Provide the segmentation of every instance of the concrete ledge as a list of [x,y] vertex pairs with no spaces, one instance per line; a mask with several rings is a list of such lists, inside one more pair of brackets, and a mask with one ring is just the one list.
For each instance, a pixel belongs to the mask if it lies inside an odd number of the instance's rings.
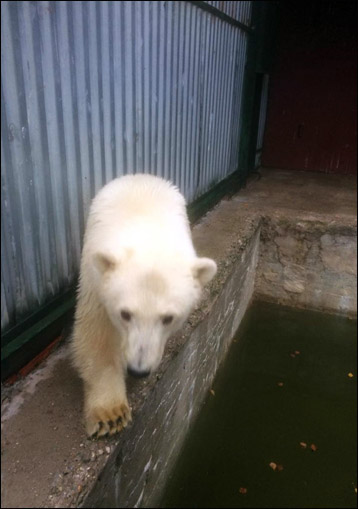
[[231,201],[223,201],[198,224],[194,227],[193,235],[198,254],[215,258],[218,263],[218,275],[207,290],[199,307],[193,312],[181,333],[169,341],[164,358],[158,372],[145,381],[128,379],[128,393],[133,412],[134,424],[119,436],[94,442],[86,439],[82,423],[82,384],[70,365],[67,344],[61,347],[24,380],[3,391],[2,418],[2,498],[4,507],[130,507],[140,504],[150,505],[157,498],[171,464],[180,447],[190,421],[194,418],[202,400],[210,386],[219,363],[222,359],[248,305],[253,292],[255,271],[258,255],[259,227],[260,217],[255,214],[235,214],[236,205]]
[[260,256],[256,280],[255,295],[260,298],[295,307],[307,308],[332,313],[341,313],[355,317],[357,312],[357,178],[353,176],[331,175],[308,172],[261,169],[262,179],[252,180],[233,200],[246,211],[259,212],[262,216],[261,229]]

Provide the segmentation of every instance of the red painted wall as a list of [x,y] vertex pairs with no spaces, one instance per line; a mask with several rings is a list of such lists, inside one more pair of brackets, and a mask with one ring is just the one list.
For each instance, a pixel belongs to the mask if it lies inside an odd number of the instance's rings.
[[342,2],[313,2],[309,3],[285,2],[281,5],[281,13],[274,68],[271,74],[267,118],[262,159],[263,166],[289,169],[307,170],[334,173],[353,174],[357,172],[357,51],[355,29],[357,6],[356,2]]

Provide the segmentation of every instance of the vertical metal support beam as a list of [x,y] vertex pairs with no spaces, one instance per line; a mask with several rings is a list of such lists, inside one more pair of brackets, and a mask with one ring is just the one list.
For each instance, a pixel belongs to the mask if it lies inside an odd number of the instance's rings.
[[241,185],[245,185],[248,174],[254,169],[255,163],[255,154],[258,131],[258,109],[261,96],[260,92],[262,79],[262,73],[268,72],[272,65],[275,39],[275,33],[277,18],[277,12],[278,2],[264,1],[266,2],[252,2],[252,16],[251,20],[253,33],[249,35],[246,64],[245,68],[241,126],[240,142],[238,167],[240,175]]
[[247,47],[247,54],[244,77],[242,105],[241,132],[239,146],[239,157],[238,166],[240,177],[240,185],[245,185],[246,180],[250,170],[249,164],[250,162],[250,148],[252,144],[253,130],[253,115],[256,84],[256,63],[257,53],[258,23],[262,2],[252,2],[252,16],[251,20],[253,31],[249,36]]

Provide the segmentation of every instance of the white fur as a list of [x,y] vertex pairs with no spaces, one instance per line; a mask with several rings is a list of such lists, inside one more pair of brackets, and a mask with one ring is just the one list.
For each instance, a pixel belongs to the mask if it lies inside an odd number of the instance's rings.
[[[85,383],[85,413],[87,432],[100,434],[117,432],[131,419],[126,395],[124,377],[128,367],[138,372],[153,372],[160,364],[167,338],[181,327],[199,298],[203,285],[210,281],[216,272],[216,263],[210,259],[197,257],[192,243],[184,198],[174,186],[160,178],[142,174],[122,177],[107,184],[97,195],[92,202],[86,230],[81,263],[80,281],[73,342],[74,363]],[[122,318],[121,312],[130,313],[131,317],[129,321]],[[163,324],[163,319],[169,316],[173,317],[171,324]],[[115,425],[109,421],[122,421]]]

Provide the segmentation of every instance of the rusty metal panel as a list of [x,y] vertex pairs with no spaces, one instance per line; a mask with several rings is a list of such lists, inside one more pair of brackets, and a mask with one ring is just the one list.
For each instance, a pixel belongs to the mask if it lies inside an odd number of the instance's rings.
[[[270,76],[270,95],[263,153],[263,164],[269,167],[354,175],[357,171],[357,55],[356,32],[357,2],[322,2],[317,12],[315,2],[305,3],[298,2],[293,4],[282,3],[278,33],[276,63]],[[292,24],[292,19],[298,20]]]

